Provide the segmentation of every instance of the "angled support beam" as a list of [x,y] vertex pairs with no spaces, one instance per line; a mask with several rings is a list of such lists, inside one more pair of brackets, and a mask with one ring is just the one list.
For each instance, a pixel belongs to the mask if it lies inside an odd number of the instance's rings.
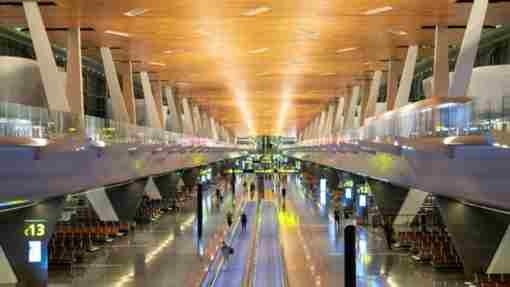
[[66,94],[65,80],[61,73],[58,70],[52,49],[37,1],[24,1],[23,6],[26,20],[28,25],[41,75],[45,94],[47,101],[49,110],[58,111],[71,112]]
[[407,55],[402,75],[398,89],[397,96],[395,102],[394,109],[400,108],[408,104],[412,85],[418,52],[418,45],[413,45],[408,48]]
[[397,95],[397,84],[399,73],[400,73],[401,65],[398,61],[393,60],[388,62],[387,85],[387,91],[386,102],[387,106],[386,110],[389,111],[393,110],[395,103]]
[[66,84],[66,94],[70,110],[74,115],[78,121],[78,126],[83,126],[84,120],[84,108],[83,87],[82,64],[81,41],[80,27],[72,27],[67,33],[67,51]]
[[108,87],[110,96],[112,100],[112,118],[113,120],[126,123],[129,122],[129,118],[122,93],[116,69],[110,48],[106,47],[101,47],[100,51],[102,58]]
[[158,107],[155,99],[152,93],[151,83],[147,72],[143,71],[140,74],[141,81],[144,95],[145,109],[147,123],[149,127],[161,129],[162,125],[160,114],[161,106]]
[[354,128],[355,128],[354,124],[354,120],[355,114],[357,110],[359,97],[360,95],[360,88],[359,86],[355,86],[352,90],[352,97],[351,95],[348,111],[345,118],[345,128],[349,129]]
[[133,72],[133,65],[131,61],[128,61],[128,63],[122,64],[120,69],[122,80],[122,92],[127,113],[129,118],[129,122],[132,124],[136,124],[136,102],[134,93]]
[[193,117],[194,135],[197,136],[202,136],[201,131],[202,133],[201,121],[201,117],[200,112],[197,105],[193,105],[192,112]]
[[382,80],[382,73],[380,70],[375,72],[371,83],[369,94],[366,111],[365,114],[365,119],[371,117],[375,116],[376,112],[376,108],[377,100],[379,96],[379,92]]
[[435,32],[435,39],[434,62],[434,69],[432,85],[433,85],[433,89],[432,96],[435,97],[442,97],[440,98],[448,97],[449,83],[449,64],[448,51],[449,47],[448,38],[448,31],[447,27],[437,25]]
[[164,112],[162,96],[162,88],[160,79],[155,81],[149,82],[150,84],[152,93],[156,107],[156,111],[161,123],[162,128],[165,128],[166,117]]
[[344,106],[345,98],[343,97],[339,97],[338,99],[337,108],[335,116],[334,130],[337,134],[341,132],[343,128],[344,118],[344,113],[343,115],[344,110]]
[[469,86],[477,53],[484,22],[485,20],[489,0],[474,0],[464,36],[456,64],[453,78],[449,92],[449,96],[454,97],[462,97],[467,96]]
[[189,102],[187,98],[183,98],[182,100],[183,112],[183,133],[189,135],[194,135],[194,131],[193,120],[190,106]]
[[178,111],[175,98],[174,91],[172,88],[173,87],[165,86],[164,85],[163,90],[167,100],[168,106],[170,113],[170,121],[171,123],[170,130],[174,132],[179,133],[183,132],[182,125],[182,119]]

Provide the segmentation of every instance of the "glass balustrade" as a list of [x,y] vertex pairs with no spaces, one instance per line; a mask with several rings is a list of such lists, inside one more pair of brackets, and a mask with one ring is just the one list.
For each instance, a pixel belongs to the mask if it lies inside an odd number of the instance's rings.
[[65,137],[74,136],[80,137],[94,142],[99,145],[120,144],[120,143],[139,144],[184,145],[193,145],[227,147],[240,147],[235,145],[212,140],[208,138],[202,138],[184,135],[160,129],[138,126],[86,115],[83,118],[77,115],[66,112],[56,111],[51,111],[45,108],[35,107],[14,103],[0,102],[0,137],[22,137],[36,139],[57,139]]
[[392,143],[396,140],[403,138],[408,139],[414,139],[426,137],[442,137],[484,134],[494,130],[501,131],[506,131],[510,123],[510,118],[506,116],[504,106],[493,106],[489,110],[486,105],[481,107],[476,99],[460,98],[458,99],[430,99],[409,105],[394,111],[387,112],[372,118],[367,119],[362,127],[354,129],[345,129],[340,132],[329,137],[304,140],[298,145],[313,145],[330,144],[342,142],[369,141]]

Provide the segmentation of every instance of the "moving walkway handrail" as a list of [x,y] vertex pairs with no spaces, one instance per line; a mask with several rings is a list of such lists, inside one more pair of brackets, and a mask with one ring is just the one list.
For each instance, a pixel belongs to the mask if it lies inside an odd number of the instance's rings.
[[277,231],[280,245],[280,256],[282,267],[281,281],[282,287],[288,287],[290,286],[289,281],[287,269],[287,263],[285,255],[284,247],[281,240],[280,233],[280,224],[278,220],[277,221],[278,227]]
[[[222,267],[224,263],[224,259],[221,254],[221,247],[215,253],[212,261],[204,275],[199,286],[204,287],[210,287],[214,285],[218,278]],[[237,219],[230,233],[227,241],[232,242],[233,239],[239,228],[240,221],[241,220]],[[206,282],[209,276],[210,272],[214,272],[214,277],[210,282]],[[243,210],[246,206],[246,202],[243,202],[239,210]],[[218,260],[220,260],[219,264],[213,264]],[[216,265],[218,266],[213,270],[212,269]],[[235,216],[235,218],[239,218],[239,216]]]
[[259,224],[260,210],[260,206],[258,202],[257,205],[255,221],[255,225],[254,227],[255,233],[254,231],[250,240],[250,253],[248,259],[245,264],[245,271],[243,275],[242,285],[240,286],[245,287],[250,287],[253,285],[252,282],[252,276],[254,268],[255,263],[256,251],[256,247],[257,237]]

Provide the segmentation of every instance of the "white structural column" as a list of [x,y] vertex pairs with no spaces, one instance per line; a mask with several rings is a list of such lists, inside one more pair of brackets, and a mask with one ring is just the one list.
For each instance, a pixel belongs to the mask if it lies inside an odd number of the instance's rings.
[[482,30],[485,20],[489,0],[474,0],[464,36],[456,64],[453,78],[449,92],[449,96],[454,97],[462,97],[467,96],[469,86],[477,53]]
[[44,89],[49,109],[52,110],[69,112],[70,110],[66,94],[65,82],[64,79],[58,70],[52,49],[40,11],[37,1],[24,1],[23,5],[26,19],[30,32],[36,57],[38,62]]
[[152,91],[150,80],[147,72],[143,71],[140,74],[141,82],[144,95],[144,99],[147,125],[153,128],[157,128],[162,129],[162,123],[160,117],[160,113],[161,107],[158,107],[154,97]]
[[449,71],[448,54],[449,50],[448,35],[448,28],[443,26],[437,25],[435,32],[435,44],[434,57],[433,78],[432,82],[433,88],[432,97],[448,97],[449,81]]
[[318,132],[318,136],[319,138],[323,138],[325,136],[324,129],[326,121],[326,112],[323,110],[320,114],[319,121]]
[[192,109],[194,132],[195,132],[194,135],[197,136],[201,136],[202,129],[201,124],[201,117],[200,112],[197,105],[192,105]]
[[210,123],[211,131],[212,138],[215,140],[218,140],[218,134],[216,128],[216,123],[214,119],[215,118],[210,117],[209,119]]
[[167,100],[168,107],[170,112],[170,124],[171,122],[170,130],[177,133],[181,133],[182,131],[182,125],[181,121],[182,119],[178,112],[175,98],[174,91],[171,86],[164,86],[163,88],[164,94]]
[[106,47],[103,47],[100,49],[103,62],[108,87],[110,96],[112,101],[112,119],[116,121],[125,122],[129,122],[129,118],[120,86],[119,80],[117,74],[116,68],[114,63],[110,48]]
[[401,64],[396,60],[390,60],[388,63],[387,82],[386,105],[386,110],[389,111],[394,109],[397,92],[398,84],[398,77],[400,72],[401,66]]
[[81,41],[80,27],[72,27],[67,33],[67,56],[66,79],[66,94],[70,110],[78,119],[80,127],[84,120],[84,108],[83,87],[82,64]]
[[343,128],[344,120],[344,114],[343,116],[345,98],[343,97],[339,97],[338,99],[337,108],[335,116],[334,125],[333,129],[336,134],[340,133]]
[[371,117],[375,116],[376,112],[376,106],[381,84],[382,77],[382,73],[379,69],[378,71],[375,71],[371,84],[369,94],[365,116],[365,119]]
[[156,107],[156,111],[159,117],[161,124],[162,128],[165,128],[166,116],[164,109],[162,97],[162,88],[160,79],[155,81],[149,82],[153,96]]
[[352,91],[352,96],[350,100],[348,111],[345,117],[345,121],[344,126],[347,129],[355,128],[354,124],[354,120],[355,114],[357,110],[360,93],[360,88],[359,86],[355,86]]
[[183,133],[189,135],[194,135],[194,131],[193,120],[191,112],[191,110],[189,102],[187,98],[183,98],[182,100],[183,112]]
[[133,65],[131,61],[126,62],[128,63],[122,64],[121,68],[122,86],[122,92],[126,109],[131,124],[136,124],[136,102],[134,93],[133,72]]
[[330,104],[329,109],[330,116],[328,124],[328,132],[330,137],[334,136],[336,134],[334,131],[335,114],[336,110],[336,104],[335,102]]
[[407,55],[397,94],[394,109],[400,108],[408,104],[415,70],[416,62],[418,54],[418,45],[413,45],[408,48]]

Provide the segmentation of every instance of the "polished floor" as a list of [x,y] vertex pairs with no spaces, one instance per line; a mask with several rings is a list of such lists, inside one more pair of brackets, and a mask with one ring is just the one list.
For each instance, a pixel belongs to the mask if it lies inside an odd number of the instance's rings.
[[[331,286],[344,286],[344,245],[342,231],[337,231],[327,209],[305,196],[305,192],[296,177],[289,177],[287,197],[284,206],[280,195],[269,192],[262,201],[250,200],[239,183],[239,196],[246,194],[244,198],[238,198],[237,203],[247,214],[249,218],[247,232],[241,233],[240,228],[228,229],[224,225],[226,207],[220,210],[213,207],[212,195],[205,196],[204,240],[200,244],[196,239],[194,208],[190,208],[180,214],[164,216],[159,222],[137,228],[136,232],[107,246],[84,263],[69,270],[50,270],[50,286],[112,286],[116,287],[147,286],[199,286],[205,276],[210,275],[215,278],[214,287],[242,286],[247,278],[257,287],[281,287],[287,281],[290,287]],[[456,272],[438,272],[428,266],[414,264],[407,254],[386,250],[384,238],[378,230],[358,227],[358,249],[357,269],[358,287],[405,287],[409,286],[426,287],[464,286],[463,274]],[[217,268],[211,268],[211,260],[219,258],[213,256],[222,237],[232,231],[230,243],[236,250],[229,262]],[[226,198],[224,203],[231,202],[231,198]]]
[[[225,230],[225,214],[226,207],[220,209],[214,206],[214,192],[209,192],[204,199],[204,232],[202,242],[198,242],[196,232],[195,210],[193,206],[188,206],[179,214],[165,215],[157,222],[151,224],[140,226],[126,237],[105,245],[103,249],[87,257],[84,263],[75,265],[70,268],[56,268],[50,266],[49,275],[49,286],[105,287],[160,286],[196,286],[203,276],[222,234]],[[228,204],[231,199],[227,194],[224,205]]]
[[[290,286],[295,287],[324,286],[339,287],[344,286],[344,244],[341,230],[337,232],[333,221],[328,212],[315,202],[306,198],[303,189],[296,177],[290,177],[288,186],[289,190],[285,211],[280,220],[282,241],[286,260]],[[384,237],[379,231],[358,226],[357,239],[357,287],[405,287],[409,286],[420,287],[445,287],[464,286],[464,274],[457,272],[439,272],[426,265],[414,264],[407,254],[387,250]]]

